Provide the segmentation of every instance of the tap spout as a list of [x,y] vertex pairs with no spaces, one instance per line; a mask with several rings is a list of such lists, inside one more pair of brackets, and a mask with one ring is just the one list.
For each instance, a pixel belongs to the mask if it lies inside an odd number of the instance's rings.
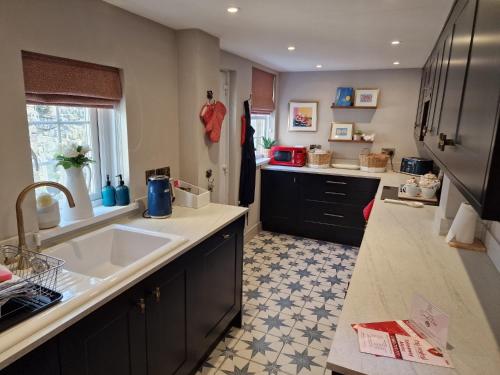
[[68,201],[69,207],[75,207],[74,199],[70,191],[66,187],[61,184],[55,182],[49,181],[42,181],[31,184],[21,191],[17,199],[16,204],[16,216],[17,220],[18,240],[18,246],[21,251],[27,249],[22,208],[22,204],[28,193],[36,188],[45,186],[54,188],[58,189],[64,193]]

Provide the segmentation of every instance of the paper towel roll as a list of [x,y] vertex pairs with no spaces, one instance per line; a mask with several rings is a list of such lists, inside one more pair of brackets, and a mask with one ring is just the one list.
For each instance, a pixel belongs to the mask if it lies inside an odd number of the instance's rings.
[[446,238],[446,242],[449,242],[453,240],[463,243],[470,244],[474,242],[476,227],[477,217],[476,213],[470,204],[466,203],[462,203],[452,224]]

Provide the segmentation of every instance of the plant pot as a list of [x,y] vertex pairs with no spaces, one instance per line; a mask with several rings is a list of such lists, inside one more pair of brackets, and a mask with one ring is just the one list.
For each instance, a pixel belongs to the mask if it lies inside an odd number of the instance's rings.
[[68,205],[67,200],[64,200],[62,207],[62,216],[65,221],[72,221],[86,219],[93,217],[94,215],[87,184],[84,177],[82,168],[71,167],[73,168],[65,169],[66,175],[66,179],[65,186],[68,188],[72,195],[75,203],[75,207],[71,209]]
[[360,135],[354,134],[353,136],[353,140],[356,141],[360,141],[362,139],[362,135]]
[[265,153],[267,158],[271,158],[272,156],[271,149],[265,149]]

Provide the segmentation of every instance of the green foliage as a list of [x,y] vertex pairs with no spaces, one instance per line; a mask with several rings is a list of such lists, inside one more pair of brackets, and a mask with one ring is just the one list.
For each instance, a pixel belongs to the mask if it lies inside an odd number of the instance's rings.
[[265,150],[266,149],[271,149],[272,147],[273,146],[277,144],[276,140],[274,140],[270,138],[263,137],[262,140],[262,144]]
[[91,150],[89,148],[84,146],[78,145],[73,145],[63,153],[55,155],[55,160],[58,160],[57,166],[61,166],[65,169],[69,169],[73,167],[77,168],[81,168],[88,165],[94,161],[85,155]]

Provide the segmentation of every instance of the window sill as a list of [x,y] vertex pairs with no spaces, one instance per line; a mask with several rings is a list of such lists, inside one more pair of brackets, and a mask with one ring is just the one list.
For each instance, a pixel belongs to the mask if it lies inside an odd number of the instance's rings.
[[39,231],[37,235],[38,239],[38,242],[41,242],[88,227],[125,214],[133,212],[139,208],[139,204],[137,202],[133,202],[126,206],[105,207],[101,205],[93,208],[94,212],[94,217],[88,219],[73,221],[63,221],[56,227]]
[[267,165],[269,163],[270,159],[270,158],[263,157],[261,158],[257,158],[256,161],[256,166],[258,167],[263,165]]

